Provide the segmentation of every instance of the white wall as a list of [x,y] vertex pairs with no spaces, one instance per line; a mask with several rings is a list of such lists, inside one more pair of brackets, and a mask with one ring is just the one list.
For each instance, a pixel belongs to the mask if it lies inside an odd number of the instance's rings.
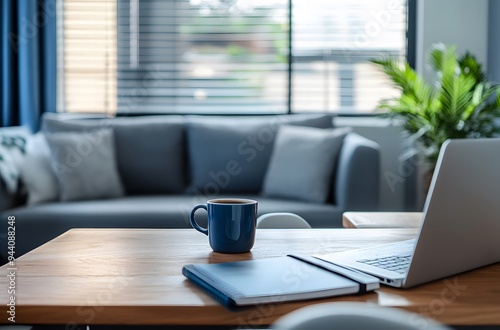
[[488,79],[496,84],[500,83],[500,21],[498,18],[500,15],[500,1],[496,0],[489,0],[489,12],[488,23],[489,27],[488,44]]
[[421,0],[417,2],[417,20],[416,69],[428,79],[433,78],[426,66],[426,56],[433,44],[440,42],[450,45],[455,44],[459,53],[463,53],[468,50],[487,68],[488,48],[488,0]]

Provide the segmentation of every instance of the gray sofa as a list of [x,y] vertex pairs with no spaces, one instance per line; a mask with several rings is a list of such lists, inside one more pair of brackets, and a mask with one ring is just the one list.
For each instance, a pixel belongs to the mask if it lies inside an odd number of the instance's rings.
[[[62,132],[83,132],[93,134],[104,128],[112,128],[118,171],[125,190],[125,195],[117,198],[49,202],[32,205],[19,204],[19,195],[16,202],[4,192],[1,207],[3,220],[8,216],[16,216],[16,256],[21,255],[72,228],[189,228],[188,214],[193,206],[215,196],[238,196],[259,200],[259,214],[274,212],[293,212],[307,220],[311,226],[316,228],[341,227],[341,215],[346,210],[376,210],[378,205],[379,179],[379,152],[377,144],[351,132],[345,137],[331,177],[330,192],[327,202],[321,203],[266,196],[261,194],[267,166],[273,151],[274,136],[283,124],[324,128],[332,128],[332,117],[323,115],[243,116],[239,117],[187,116],[156,116],[120,117],[111,119],[78,117],[61,114],[46,114],[43,118],[42,131],[47,133]],[[241,165],[242,172],[223,182],[228,176],[223,175],[226,166],[235,161]],[[1,225],[2,259],[5,263],[5,241],[7,225]]]

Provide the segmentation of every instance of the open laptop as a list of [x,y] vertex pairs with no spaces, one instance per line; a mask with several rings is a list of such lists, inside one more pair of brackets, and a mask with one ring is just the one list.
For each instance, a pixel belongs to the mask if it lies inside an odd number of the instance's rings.
[[445,141],[441,149],[425,204],[422,223],[416,239],[368,248],[318,256],[322,259],[342,266],[353,268],[380,278],[381,283],[396,287],[407,288],[456,274],[500,261],[500,139],[461,139]]

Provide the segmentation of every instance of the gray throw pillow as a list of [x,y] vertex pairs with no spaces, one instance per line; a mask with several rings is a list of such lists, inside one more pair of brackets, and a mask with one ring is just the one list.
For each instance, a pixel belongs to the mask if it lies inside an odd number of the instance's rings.
[[198,195],[216,195],[222,193],[260,193],[273,148],[276,133],[281,125],[286,124],[326,128],[332,126],[332,117],[328,115],[280,115],[276,116],[239,116],[235,117],[205,116],[190,116],[188,123],[188,152],[191,174],[191,184],[189,192]]
[[46,134],[46,138],[51,151],[52,160],[51,164],[59,182],[60,200],[65,201],[106,198],[113,198],[123,196],[124,190],[118,172],[115,156],[114,137],[111,129],[101,129],[99,135],[90,135],[84,132],[66,132],[62,133]]
[[279,131],[276,138],[273,154],[265,177],[263,195],[273,197],[282,197],[319,203],[323,203],[328,199],[336,162],[345,136],[350,132],[350,128],[326,129],[320,129],[304,127],[283,126]]

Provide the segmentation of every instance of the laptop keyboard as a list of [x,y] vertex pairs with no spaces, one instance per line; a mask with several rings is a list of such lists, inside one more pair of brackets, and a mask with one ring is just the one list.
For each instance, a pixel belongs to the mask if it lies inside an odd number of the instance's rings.
[[367,264],[376,267],[396,272],[401,274],[405,274],[409,267],[411,255],[397,255],[395,256],[390,256],[372,259],[367,259],[357,260],[357,262]]

